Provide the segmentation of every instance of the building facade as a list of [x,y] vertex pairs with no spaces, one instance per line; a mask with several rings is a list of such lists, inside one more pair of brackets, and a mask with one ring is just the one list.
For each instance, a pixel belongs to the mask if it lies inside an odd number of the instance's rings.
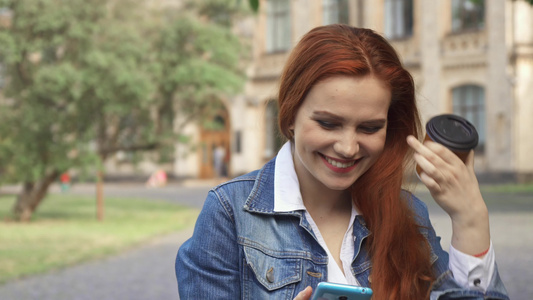
[[[481,137],[476,152],[476,172],[489,178],[533,182],[533,159],[529,156],[533,151],[533,135],[530,131],[533,126],[533,34],[533,7],[524,0],[337,0],[262,0],[253,24],[253,58],[248,70],[248,79],[244,93],[228,101],[231,146],[230,175],[235,176],[259,168],[276,154],[282,142],[278,134],[276,96],[281,71],[291,49],[305,33],[314,27],[334,23],[345,23],[354,26],[372,28],[389,39],[415,80],[418,101],[423,123],[436,114],[452,113],[464,116],[476,126]],[[185,159],[191,162],[198,161],[193,155]]]
[[[214,176],[213,153],[216,146],[226,147],[229,177],[236,176],[256,169],[275,156],[283,141],[278,132],[276,97],[281,71],[292,48],[304,34],[314,27],[327,24],[342,23],[354,26],[371,28],[384,35],[398,52],[404,64],[414,77],[419,105],[423,123],[436,114],[452,113],[464,116],[476,126],[480,135],[480,143],[476,150],[476,172],[489,178],[513,180],[520,182],[533,182],[533,159],[529,156],[533,151],[533,74],[533,6],[525,0],[260,0],[260,9],[253,17],[236,23],[235,30],[238,35],[251,41],[252,57],[247,69],[247,80],[244,91],[239,95],[221,100],[224,108],[213,122],[219,125],[212,128],[203,128],[193,123],[180,132],[190,137],[188,144],[176,143],[173,163],[162,166],[148,159],[135,166],[120,157],[125,155],[120,153],[108,162],[108,172],[117,174],[150,173],[162,167],[176,177],[207,178]],[[175,4],[174,0],[147,1],[160,8]],[[7,10],[0,10],[0,21],[3,25],[12,18]],[[0,65],[0,90],[4,83]]]

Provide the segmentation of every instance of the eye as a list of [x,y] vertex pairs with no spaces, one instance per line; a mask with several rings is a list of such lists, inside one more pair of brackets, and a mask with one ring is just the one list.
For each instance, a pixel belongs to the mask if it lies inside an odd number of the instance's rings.
[[322,128],[327,129],[333,129],[338,125],[332,122],[321,120],[316,120],[316,121]]
[[361,131],[370,134],[375,133],[383,129],[383,126],[370,126],[366,127],[367,126],[359,128]]

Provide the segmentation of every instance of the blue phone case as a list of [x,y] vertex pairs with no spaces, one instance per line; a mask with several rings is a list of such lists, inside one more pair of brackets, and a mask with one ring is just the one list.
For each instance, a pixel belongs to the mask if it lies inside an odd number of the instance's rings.
[[312,300],[370,300],[373,292],[370,288],[366,287],[361,287],[349,285],[333,283],[325,282],[320,282],[317,286],[316,290],[313,294]]

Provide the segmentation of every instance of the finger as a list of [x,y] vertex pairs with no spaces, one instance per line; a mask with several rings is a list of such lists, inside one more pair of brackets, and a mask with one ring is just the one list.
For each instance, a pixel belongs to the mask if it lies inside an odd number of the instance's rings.
[[435,162],[429,161],[426,157],[419,153],[415,153],[413,157],[418,166],[421,168],[424,173],[425,173],[434,180],[437,181],[441,180],[444,176],[444,174],[442,174],[442,168],[437,167],[434,163]]
[[423,144],[419,141],[413,136],[408,136],[407,140],[408,144],[412,147],[415,152],[426,158],[431,163],[436,166],[443,165],[444,161],[436,152],[443,151],[439,147],[439,145],[433,142],[426,142]]
[[310,286],[307,286],[304,290],[299,293],[294,299],[295,300],[306,300],[310,299],[313,290],[312,289]]
[[467,166],[469,170],[473,171],[474,169],[474,150],[471,150],[468,155],[465,161],[465,165]]
[[437,194],[441,192],[441,188],[437,181],[427,174],[426,172],[422,171],[419,176],[419,177],[421,181],[428,189],[432,194],[437,193]]
[[430,141],[426,141],[425,143],[424,141],[424,146],[425,146],[436,155],[444,162],[447,164],[454,165],[462,165],[464,164],[460,158],[451,150],[441,144],[434,142]]
[[425,141],[424,144],[429,151],[442,162],[446,164],[457,164],[462,163],[454,153],[450,150],[444,146],[438,143],[430,141]]
[[407,136],[407,142],[410,146],[415,152],[413,157],[418,166],[422,169],[422,171],[431,177],[436,179],[436,177],[443,177],[439,170],[434,164],[434,162],[430,161],[427,157],[432,155],[435,156],[431,151],[413,136]]
[[436,169],[435,167],[426,157],[419,153],[415,153],[413,156],[414,159],[417,165],[424,171],[428,173],[433,173]]
[[410,147],[417,152],[423,145],[422,144],[418,139],[411,135],[409,135],[406,139],[407,142]]

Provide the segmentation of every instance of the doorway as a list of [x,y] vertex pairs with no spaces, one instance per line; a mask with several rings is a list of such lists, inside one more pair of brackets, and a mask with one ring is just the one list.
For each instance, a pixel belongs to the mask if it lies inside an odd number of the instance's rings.
[[220,108],[215,115],[203,124],[200,129],[200,168],[199,177],[202,179],[208,179],[220,177],[228,177],[231,173],[229,168],[230,164],[230,135],[229,116],[227,110],[224,108]]

